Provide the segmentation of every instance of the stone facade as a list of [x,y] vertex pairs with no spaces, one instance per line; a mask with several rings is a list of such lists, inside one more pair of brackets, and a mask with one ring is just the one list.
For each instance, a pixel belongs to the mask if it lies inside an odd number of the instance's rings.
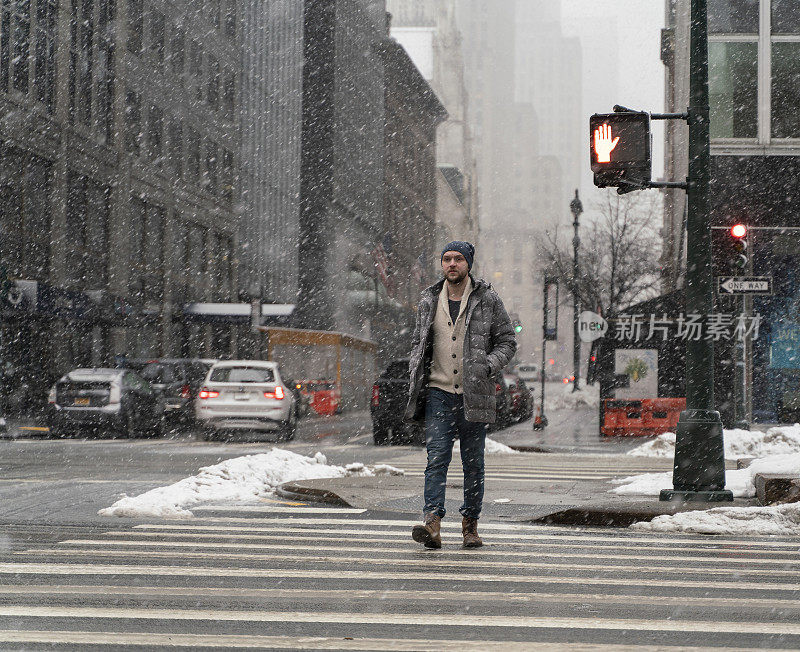
[[[201,13],[190,2],[154,3],[144,0],[70,3],[36,0],[30,3],[4,3],[2,20],[16,24],[13,48],[24,57],[0,57],[0,157],[0,224],[4,232],[18,231],[19,240],[5,239],[0,256],[10,278],[37,282],[40,300],[28,310],[5,314],[2,333],[4,355],[27,369],[40,392],[50,378],[78,365],[106,364],[115,353],[148,356],[170,353],[224,354],[232,351],[231,329],[190,328],[182,323],[182,303],[193,300],[230,300],[236,288],[236,267],[239,129],[240,51],[235,0],[212,3]],[[16,250],[37,252],[29,262]],[[36,345],[22,342],[32,332]]]

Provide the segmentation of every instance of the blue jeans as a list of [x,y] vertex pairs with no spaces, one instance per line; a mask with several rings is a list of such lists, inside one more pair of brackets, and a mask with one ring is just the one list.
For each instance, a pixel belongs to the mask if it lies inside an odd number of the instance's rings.
[[484,454],[486,431],[486,424],[466,421],[464,416],[463,395],[450,393],[436,388],[429,388],[427,397],[425,416],[425,430],[427,454],[427,466],[425,472],[424,513],[437,513],[442,518],[445,514],[445,498],[447,471],[452,457],[452,451],[455,440],[460,439],[461,455],[464,477],[464,502],[459,511],[465,517],[478,519],[480,515],[484,491]]

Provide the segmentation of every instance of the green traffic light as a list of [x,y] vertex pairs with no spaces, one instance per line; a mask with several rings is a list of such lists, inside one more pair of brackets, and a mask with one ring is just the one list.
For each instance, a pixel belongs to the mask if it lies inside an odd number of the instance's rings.
[[519,333],[520,332],[524,329],[523,328],[521,325],[517,325],[516,327],[515,325],[515,332]]

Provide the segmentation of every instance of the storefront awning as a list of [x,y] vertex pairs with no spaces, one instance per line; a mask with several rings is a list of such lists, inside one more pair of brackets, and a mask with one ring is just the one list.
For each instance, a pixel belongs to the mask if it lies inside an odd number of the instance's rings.
[[[247,323],[250,319],[252,306],[248,303],[190,303],[183,306],[184,319],[188,321],[227,324]],[[261,304],[261,323],[269,322],[276,323],[289,321],[295,309],[295,304]]]

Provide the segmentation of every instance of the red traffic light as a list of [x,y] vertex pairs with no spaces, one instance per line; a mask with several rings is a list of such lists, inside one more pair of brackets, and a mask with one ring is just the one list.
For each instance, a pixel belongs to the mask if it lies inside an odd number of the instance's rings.
[[747,233],[747,229],[746,225],[742,224],[737,224],[732,226],[730,230],[731,235],[735,238],[739,238],[740,239],[746,237]]

